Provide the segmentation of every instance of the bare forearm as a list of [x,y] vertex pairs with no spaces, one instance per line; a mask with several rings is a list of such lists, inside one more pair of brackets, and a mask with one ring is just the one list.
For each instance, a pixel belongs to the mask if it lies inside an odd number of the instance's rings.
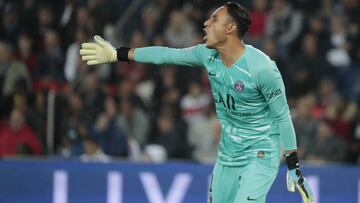
[[130,61],[134,61],[134,50],[136,49],[132,48],[131,48],[128,53],[128,58]]

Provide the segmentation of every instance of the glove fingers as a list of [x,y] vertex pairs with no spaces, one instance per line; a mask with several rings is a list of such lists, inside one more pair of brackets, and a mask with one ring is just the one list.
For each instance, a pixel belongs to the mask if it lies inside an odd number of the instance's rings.
[[101,64],[96,60],[89,60],[91,61],[87,61],[87,65],[96,65]]
[[84,55],[83,57],[82,55],[82,60],[87,61],[92,60],[96,60],[96,56],[94,55]]
[[95,55],[96,53],[96,51],[92,49],[80,49],[80,55]]
[[307,181],[304,182],[304,187],[307,192],[308,196],[308,198],[312,201],[314,201],[314,196],[312,191],[310,187],[311,186],[309,186]]
[[95,43],[82,43],[81,45],[82,49],[96,49],[97,44]]
[[295,192],[295,181],[290,177],[289,172],[286,174],[287,191],[288,190],[290,192]]
[[101,37],[97,35],[95,35],[94,38],[95,42],[102,46],[109,46],[109,44]]
[[309,198],[308,197],[305,191],[297,184],[296,183],[296,188],[297,188],[302,198],[303,202],[304,203],[312,203],[310,202],[314,201]]
[[295,192],[295,186],[294,182],[290,183],[292,182],[288,182],[287,185],[287,190],[290,192]]

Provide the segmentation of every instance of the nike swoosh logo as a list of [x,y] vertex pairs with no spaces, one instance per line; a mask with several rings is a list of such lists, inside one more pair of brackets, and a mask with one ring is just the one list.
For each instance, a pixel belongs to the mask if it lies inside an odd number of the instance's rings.
[[256,199],[253,199],[249,197],[247,197],[247,200],[250,201],[256,201]]
[[216,73],[211,71],[207,74],[209,74],[209,76],[216,76]]

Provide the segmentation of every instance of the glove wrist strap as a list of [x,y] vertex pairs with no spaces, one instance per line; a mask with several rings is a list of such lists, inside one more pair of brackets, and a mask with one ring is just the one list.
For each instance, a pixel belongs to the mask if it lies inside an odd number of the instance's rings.
[[285,156],[286,158],[287,165],[289,170],[293,170],[294,169],[299,168],[299,161],[298,159],[297,152],[293,152],[290,154]]
[[131,48],[125,47],[121,47],[116,49],[117,59],[119,61],[129,61],[128,54],[128,53],[130,49]]

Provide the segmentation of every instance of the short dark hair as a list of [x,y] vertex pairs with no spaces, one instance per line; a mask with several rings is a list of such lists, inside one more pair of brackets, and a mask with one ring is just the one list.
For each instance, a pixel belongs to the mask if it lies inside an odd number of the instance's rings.
[[223,5],[226,7],[229,14],[233,19],[235,22],[237,26],[237,32],[239,37],[242,39],[248,30],[251,24],[251,19],[247,10],[245,7],[235,2],[228,2]]

